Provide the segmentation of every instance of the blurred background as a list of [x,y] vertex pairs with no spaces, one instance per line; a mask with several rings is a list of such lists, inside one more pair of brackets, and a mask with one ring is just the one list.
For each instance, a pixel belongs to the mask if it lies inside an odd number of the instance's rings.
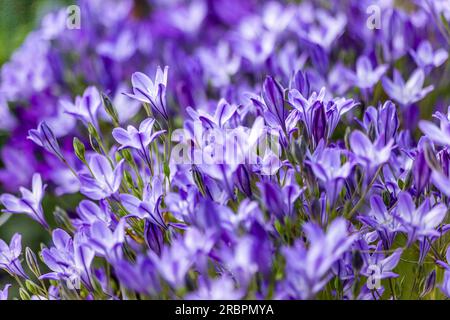
[[[58,0],[0,0],[0,68],[21,44],[29,33],[38,25],[42,16],[53,9],[72,4],[76,1]],[[25,216],[19,215],[13,215],[5,224],[0,227],[0,238],[9,241],[14,233],[19,232],[22,234],[22,241],[23,249],[28,246],[35,250],[39,248],[41,242],[46,243],[50,236],[36,223]],[[7,276],[3,270],[0,274],[0,290],[7,283],[15,284]],[[16,296],[17,287],[12,287],[10,296]],[[48,200],[43,206],[53,206]],[[0,149],[4,137],[0,137]],[[0,185],[0,192],[2,187]]]
[[20,45],[27,35],[36,25],[44,14],[53,8],[74,3],[76,1],[64,0],[0,0],[0,65],[7,61],[12,52]]

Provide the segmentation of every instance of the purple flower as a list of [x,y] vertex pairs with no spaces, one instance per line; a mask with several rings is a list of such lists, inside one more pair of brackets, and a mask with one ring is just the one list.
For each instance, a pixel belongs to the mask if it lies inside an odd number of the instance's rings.
[[148,219],[146,219],[145,222],[144,231],[145,241],[149,248],[157,254],[160,255],[164,244],[164,232],[159,226]]
[[145,219],[148,218],[153,223],[164,229],[168,229],[166,223],[164,220],[159,208],[161,201],[163,193],[163,186],[161,180],[156,175],[153,179],[151,184],[149,183],[144,189],[143,196],[143,200],[141,200],[132,195],[128,194],[121,194],[120,197],[122,203],[127,210],[131,216],[135,216],[141,219]]
[[82,200],[77,208],[77,213],[80,219],[75,220],[73,223],[79,227],[88,227],[92,225],[95,221],[101,221],[108,225],[111,225],[112,217],[113,213],[109,209],[107,204],[103,199],[100,203],[100,206],[93,202],[89,200]]
[[330,278],[327,275],[334,263],[341,258],[344,253],[349,249],[357,235],[349,235],[347,229],[347,223],[342,217],[334,220],[328,228],[326,233],[317,225],[313,223],[306,223],[303,227],[310,244],[308,249],[299,239],[293,247],[285,248],[284,253],[286,260],[286,267],[285,292],[288,297],[300,299],[306,299],[311,298],[324,287]]
[[160,256],[150,253],[150,257],[152,260],[162,278],[170,284],[174,288],[181,288],[185,283],[185,278],[188,271],[194,261],[193,260],[186,250],[182,240],[178,239],[173,241],[171,246],[164,246]]
[[438,171],[439,170],[433,170],[431,174],[431,180],[434,185],[445,195],[450,197],[450,178],[443,173]]
[[306,161],[310,166],[315,176],[323,183],[328,195],[329,201],[332,205],[335,201],[342,188],[344,180],[348,177],[353,167],[352,163],[348,162],[342,163],[341,158],[345,151],[335,148],[326,148],[322,150],[318,147],[311,159]]
[[378,66],[374,69],[370,60],[367,56],[362,56],[357,59],[356,65],[356,72],[351,72],[351,70],[349,74],[350,78],[350,81],[356,86],[362,89],[372,89],[378,82],[387,70],[389,66],[384,64]]
[[113,232],[103,221],[97,221],[92,224],[89,229],[89,238],[87,244],[98,254],[105,257],[110,261],[116,261],[122,258],[122,245],[125,240],[125,220],[121,219]]
[[[450,224],[446,224],[450,194],[450,114],[440,111],[446,106],[449,32],[444,23],[450,16],[447,0],[416,0],[407,8],[393,0],[295,1],[289,3],[233,0],[154,1],[144,8],[135,0],[78,1],[84,17],[82,29],[65,32],[65,9],[49,14],[0,70],[0,129],[3,134],[0,180],[7,193],[0,197],[6,213],[0,217],[0,226],[14,213],[25,213],[48,228],[44,216],[43,181],[35,175],[31,191],[19,186],[29,187],[33,174],[52,182],[49,198],[59,197],[54,219],[61,228],[53,231],[53,243],[34,253],[27,248],[25,258],[31,272],[40,278],[39,257],[46,263],[45,289],[24,282],[32,300],[79,298],[88,300],[109,299],[239,299],[243,298],[346,299],[403,299],[411,293],[395,289],[404,284],[395,271],[401,268],[416,284],[411,297],[440,297],[433,283],[439,281],[443,292],[450,295],[450,248],[442,259]],[[0,241],[0,267],[26,278],[20,263],[20,236],[15,235],[8,246]],[[422,138],[416,128],[426,102],[436,109],[437,122],[420,122]],[[407,259],[436,272],[402,267],[402,251]],[[153,65],[156,61],[170,64],[171,78],[168,83],[168,67]],[[79,119],[89,135],[75,127]],[[356,96],[362,99],[361,110],[356,110]],[[386,288],[372,286],[378,277]],[[168,137],[163,129],[176,132],[176,137]],[[178,145],[170,151],[169,138]],[[87,137],[94,151],[86,150]],[[79,192],[74,198],[60,195]]]
[[157,137],[167,131],[162,130],[152,133],[155,120],[150,118],[148,118],[141,122],[138,130],[132,126],[128,126],[126,131],[122,128],[115,128],[112,133],[113,136],[117,142],[121,144],[119,150],[125,148],[132,148],[143,151],[147,148],[149,144],[153,142]]
[[9,289],[11,286],[10,284],[6,284],[3,290],[0,290],[0,300],[8,300],[8,293]]
[[291,80],[290,86],[290,89],[295,89],[300,93],[302,97],[309,97],[310,95],[310,86],[308,74],[300,70],[296,71],[296,72]]
[[141,72],[137,72],[132,75],[133,94],[125,94],[130,97],[138,100],[144,103],[150,104],[152,110],[168,122],[168,117],[165,98],[166,94],[167,81],[168,73],[168,69],[167,65],[164,69],[164,71],[158,66],[155,77],[155,80],[153,81],[147,76]]
[[232,52],[230,46],[227,42],[220,41],[217,46],[214,48],[201,49],[198,54],[205,72],[205,78],[212,82],[213,85],[217,87],[228,85],[232,76],[238,71],[241,63],[241,58]]
[[399,231],[401,226],[400,222],[395,217],[392,212],[388,211],[384,203],[382,198],[378,195],[373,195],[370,200],[370,210],[367,215],[361,216],[360,215],[359,219],[366,224],[377,230],[381,238],[387,246],[385,247],[390,247],[394,238],[395,232]]
[[185,232],[183,240],[183,244],[185,247],[187,252],[193,255],[197,255],[199,259],[200,258],[205,255],[208,255],[212,249],[215,243],[215,239],[217,236],[210,230],[201,231],[194,227],[189,227]]
[[224,229],[231,229],[231,218],[233,214],[232,210],[225,205],[221,205],[206,198],[200,198],[199,201],[193,209],[193,211],[189,213],[189,216],[184,217],[185,222],[190,224],[196,227],[200,230],[205,231],[210,230],[219,233]]
[[414,183],[416,190],[416,195],[419,196],[428,184],[430,179],[431,170],[426,160],[425,152],[427,152],[425,149],[430,142],[426,137],[422,137],[419,141],[416,155],[414,160],[413,167],[413,171]]
[[23,278],[28,279],[28,277],[25,273],[22,267],[19,257],[20,257],[22,248],[21,243],[21,234],[15,233],[11,239],[9,247],[1,238],[0,241],[0,268],[5,270],[12,275],[17,275]]
[[269,240],[269,236],[262,226],[256,223],[250,227],[250,232],[246,235],[235,239],[234,245],[224,248],[220,252],[220,258],[226,270],[233,274],[237,282],[242,289],[248,286],[251,280],[256,274],[260,274],[265,277],[269,275],[271,263],[273,258],[272,253],[272,245]]
[[423,69],[427,74],[432,68],[441,66],[448,58],[448,54],[447,50],[443,49],[439,49],[434,52],[430,42],[425,40],[420,43],[416,51],[410,49],[410,53],[419,68]]
[[0,180],[2,183],[4,188],[10,191],[17,191],[19,187],[29,183],[33,175],[37,168],[37,162],[31,149],[25,148],[19,148],[14,144],[8,145],[4,145],[1,150],[1,157],[3,162],[4,168],[0,170]]
[[447,212],[447,207],[441,203],[431,208],[430,198],[426,198],[424,202],[416,209],[414,202],[410,194],[406,192],[401,192],[398,197],[398,204],[395,213],[395,218],[399,220],[402,225],[401,230],[408,234],[408,246],[421,237],[426,237],[439,236],[440,234],[436,229],[443,220]]
[[201,121],[205,128],[223,128],[236,113],[237,111],[237,106],[229,104],[225,99],[221,99],[217,104],[217,108],[215,110],[214,115],[210,115],[210,114],[201,110],[195,110],[189,106],[186,110],[189,115],[196,121]]
[[142,122],[139,127],[139,130],[132,126],[128,126],[126,131],[122,128],[115,128],[112,133],[115,140],[121,144],[120,150],[124,148],[132,148],[138,150],[139,154],[144,161],[151,167],[151,157],[149,153],[148,146],[154,141],[162,134],[166,132],[165,130],[162,130],[152,133],[155,120],[150,118],[148,118]]
[[125,62],[135,53],[136,49],[136,42],[135,38],[130,30],[124,30],[111,41],[107,41],[100,43],[97,47],[97,52],[101,55],[120,62]]
[[434,117],[440,120],[440,127],[438,127],[430,121],[421,120],[419,123],[419,127],[424,134],[431,140],[436,143],[446,146],[450,146],[450,122],[449,118],[450,112],[450,105],[448,109],[448,114],[447,116],[439,112],[434,113]]
[[262,199],[269,213],[274,215],[283,222],[285,216],[289,216],[293,215],[294,211],[294,206],[295,202],[300,195],[302,191],[298,185],[294,182],[287,182],[285,186],[281,188],[280,186],[275,183],[267,181],[268,182],[262,182],[257,184],[261,191],[262,195]]
[[382,78],[383,87],[390,98],[394,99],[398,102],[403,106],[408,106],[416,102],[421,100],[429,93],[434,89],[434,86],[432,85],[423,88],[425,77],[424,71],[420,69],[416,69],[412,74],[406,84],[399,71],[395,69],[394,74],[393,80],[388,79],[386,76]]
[[153,261],[147,257],[139,255],[136,260],[135,265],[125,260],[118,260],[114,265],[115,272],[121,283],[129,289],[142,293],[151,295],[159,292],[160,286],[157,272],[156,271],[156,267]]
[[347,17],[341,12],[334,15],[322,9],[315,11],[311,3],[306,3],[301,7],[299,9],[304,12],[304,16],[298,19],[298,24],[296,30],[300,38],[310,43],[316,44],[326,51],[330,51],[334,42],[341,36],[345,29],[347,22]]
[[41,202],[43,197],[46,186],[42,184],[42,180],[40,175],[37,173],[33,175],[32,184],[32,189],[31,191],[20,186],[20,191],[23,197],[18,198],[10,194],[4,194],[0,196],[0,200],[6,209],[3,210],[3,212],[7,212],[15,214],[26,214],[46,228],[48,228],[48,225],[44,218],[44,214]]
[[9,110],[7,102],[5,98],[0,93],[0,129],[10,131],[14,129],[17,125],[17,121],[10,110]]
[[237,167],[236,174],[237,185],[239,186],[240,191],[244,193],[247,197],[251,198],[252,197],[252,193],[250,177],[248,169],[243,165],[242,164]]
[[289,103],[299,112],[300,118],[305,125],[308,136],[312,139],[313,149],[318,145],[321,139],[327,140],[333,133],[342,115],[354,108],[357,104],[351,99],[347,99],[343,98],[326,101],[325,98],[326,93],[325,88],[322,88],[319,93],[314,91],[308,98],[304,97],[297,89],[291,89],[288,94]]
[[377,134],[379,136],[384,136],[384,143],[387,145],[391,139],[395,140],[398,128],[399,128],[399,121],[398,116],[396,110],[396,106],[392,102],[388,100],[380,107],[379,107],[377,123],[376,122]]
[[93,176],[83,173],[79,175],[81,185],[80,192],[94,200],[98,200],[106,198],[115,194],[119,189],[122,179],[122,168],[124,164],[124,160],[122,159],[113,170],[112,166],[106,157],[98,154],[92,154],[89,160],[89,167]]
[[375,279],[379,279],[394,278],[399,276],[392,271],[397,265],[400,260],[401,255],[403,251],[401,248],[396,249],[390,256],[386,257],[383,251],[380,242],[372,254],[368,253],[364,254],[365,264],[365,268],[360,272],[366,276],[371,276]]
[[32,32],[25,40],[22,46],[11,56],[11,61],[3,65],[1,70],[2,80],[0,88],[0,92],[4,93],[7,99],[16,101],[21,99],[26,100],[35,94],[46,91],[47,88],[52,85],[54,78],[52,67],[49,62],[48,56],[50,49],[50,43],[44,39],[39,32]]
[[45,121],[44,121],[39,124],[37,129],[33,129],[29,130],[29,134],[28,138],[51,153],[55,155],[60,159],[64,159],[60,148],[55,135]]
[[350,146],[354,154],[357,156],[357,160],[362,164],[366,166],[371,169],[383,164],[389,160],[393,143],[393,140],[391,140],[386,144],[384,144],[384,137],[381,135],[374,144],[372,143],[366,135],[358,130],[356,130],[351,133],[349,140]]
[[399,120],[395,104],[388,100],[382,105],[380,104],[377,109],[370,105],[365,111],[361,125],[369,135],[374,131],[376,137],[384,136],[384,143],[387,144],[391,139],[395,141],[397,136],[397,132],[399,127]]
[[287,115],[286,110],[284,104],[284,90],[280,84],[274,79],[270,76],[267,76],[265,81],[263,85],[262,96],[267,107],[267,111],[265,113],[265,117],[268,122],[274,126],[278,125],[285,131],[285,122]]
[[52,234],[52,236],[54,247],[43,249],[41,254],[45,264],[53,271],[43,275],[40,279],[52,279],[65,281],[68,286],[77,289],[80,279],[87,288],[92,288],[91,273],[91,265],[94,258],[94,251],[91,250],[87,244],[85,238],[80,234],[76,234],[73,239],[63,229],[55,229]]
[[99,91],[94,87],[88,87],[84,92],[82,97],[76,97],[75,104],[65,101],[61,101],[64,108],[67,113],[72,115],[86,124],[92,123],[98,129],[98,123],[97,114],[102,103],[101,97]]

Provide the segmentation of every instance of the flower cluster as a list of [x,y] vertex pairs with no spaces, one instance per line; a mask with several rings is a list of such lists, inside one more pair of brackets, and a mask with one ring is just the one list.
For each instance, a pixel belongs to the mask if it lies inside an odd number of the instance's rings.
[[[386,299],[450,297],[450,218],[448,214],[450,191],[450,103],[448,50],[450,46],[450,6],[447,0],[412,1],[403,7],[391,1],[341,0],[324,3],[318,1],[286,2],[231,1],[184,1],[80,0],[81,27],[67,30],[65,8],[48,14],[1,70],[0,93],[0,128],[8,135],[1,151],[0,181],[6,193],[0,196],[3,207],[2,224],[12,214],[26,214],[52,235],[37,254],[28,248],[22,252],[21,234],[16,233],[8,244],[0,239],[0,268],[17,280],[21,299]],[[47,197],[54,197],[55,209],[41,203]],[[8,298],[9,284],[0,293],[0,299]],[[75,199],[76,207],[65,204],[67,198]]]

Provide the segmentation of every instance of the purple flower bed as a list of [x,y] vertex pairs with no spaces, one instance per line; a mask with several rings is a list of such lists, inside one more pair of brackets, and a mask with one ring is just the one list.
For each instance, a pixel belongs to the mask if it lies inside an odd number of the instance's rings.
[[[0,196],[3,211],[0,224],[11,224],[10,214],[24,214],[48,232],[52,239],[37,252],[22,248],[21,233],[0,241],[0,267],[20,289],[16,298],[5,286],[0,292],[0,299],[334,299],[444,299],[450,297],[450,218],[448,214],[450,191],[450,67],[448,56],[450,44],[450,1],[444,0],[390,1],[356,0],[283,2],[194,0],[185,1],[79,0],[78,5],[48,13],[2,69],[0,76],[0,128],[8,136],[1,150],[0,182],[5,193]],[[66,210],[42,204],[46,198],[65,199],[69,194],[76,199],[76,206]]]

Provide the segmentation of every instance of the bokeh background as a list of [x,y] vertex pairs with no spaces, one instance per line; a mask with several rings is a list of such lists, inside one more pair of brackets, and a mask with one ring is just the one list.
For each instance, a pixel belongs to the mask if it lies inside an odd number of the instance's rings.
[[[0,0],[0,68],[9,58],[13,53],[22,43],[26,37],[38,24],[43,15],[51,10],[72,4],[75,1],[57,0]],[[23,238],[22,243],[24,248],[27,246],[35,250],[39,248],[41,242],[47,242],[49,235],[36,223],[25,216],[19,215],[14,215],[4,224],[0,228],[0,238],[9,241],[14,233],[20,232]],[[4,272],[0,272],[0,288],[3,288],[4,284],[11,282]],[[54,208],[56,203],[51,199],[44,201],[44,206]],[[16,296],[17,287],[11,288],[11,296]],[[0,132],[0,149],[5,137]],[[0,184],[0,192],[3,192],[2,187]]]

